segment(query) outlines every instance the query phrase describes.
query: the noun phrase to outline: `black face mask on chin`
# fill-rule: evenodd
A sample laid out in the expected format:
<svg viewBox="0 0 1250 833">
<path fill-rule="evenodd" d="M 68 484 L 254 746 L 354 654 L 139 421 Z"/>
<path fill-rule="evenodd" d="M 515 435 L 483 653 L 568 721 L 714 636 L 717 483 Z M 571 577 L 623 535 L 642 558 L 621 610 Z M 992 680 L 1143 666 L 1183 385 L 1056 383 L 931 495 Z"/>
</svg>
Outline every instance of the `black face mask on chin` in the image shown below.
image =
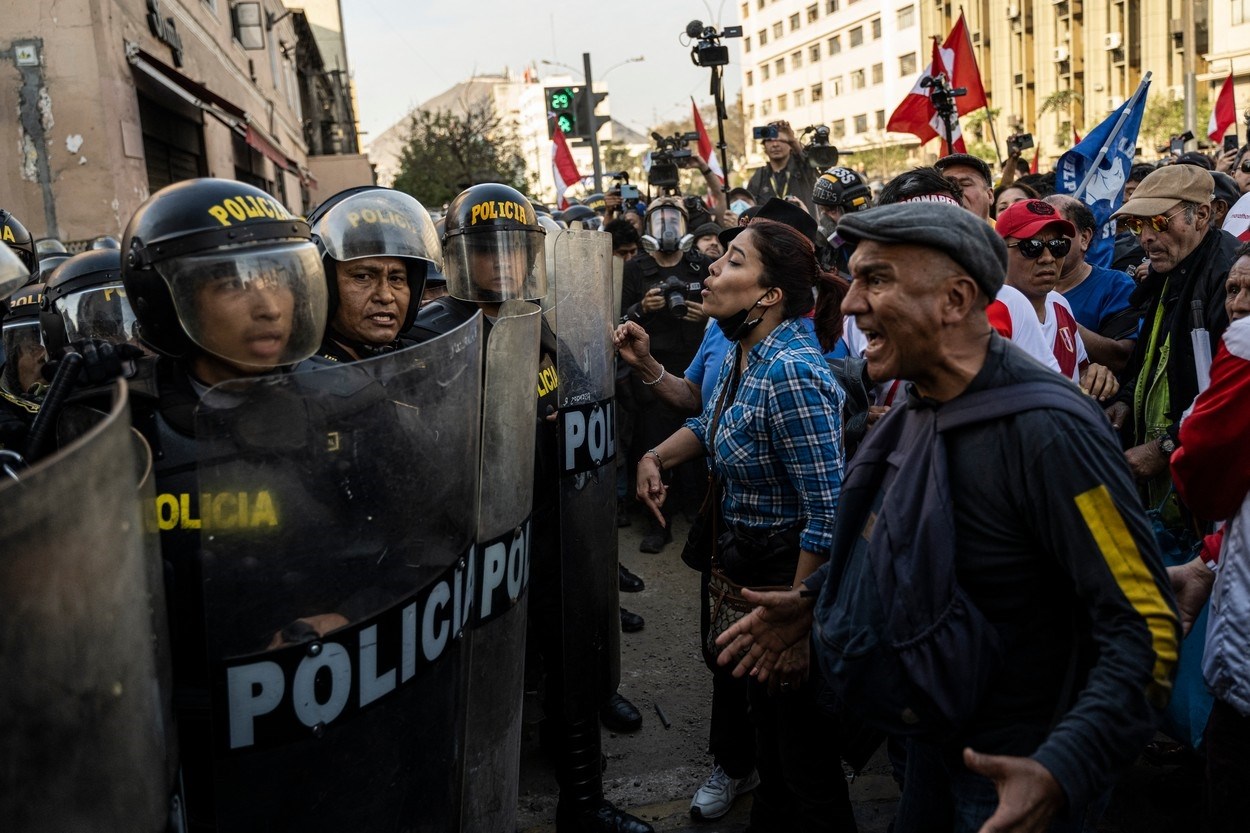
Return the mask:
<svg viewBox="0 0 1250 833">
<path fill-rule="evenodd" d="M 750 308 L 745 308 L 725 319 L 717 319 L 717 325 L 728 340 L 732 342 L 737 342 L 757 326 L 763 319 L 763 314 L 748 321 L 751 311 L 758 307 L 761 301 L 769 293 L 765 292 Z"/>
</svg>

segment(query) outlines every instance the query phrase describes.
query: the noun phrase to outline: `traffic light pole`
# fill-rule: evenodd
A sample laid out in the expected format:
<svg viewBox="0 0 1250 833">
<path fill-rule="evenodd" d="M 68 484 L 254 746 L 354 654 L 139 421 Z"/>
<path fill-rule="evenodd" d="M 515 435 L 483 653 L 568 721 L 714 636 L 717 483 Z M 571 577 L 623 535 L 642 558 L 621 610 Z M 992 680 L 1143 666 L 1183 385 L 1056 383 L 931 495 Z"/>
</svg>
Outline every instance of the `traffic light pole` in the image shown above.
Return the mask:
<svg viewBox="0 0 1250 833">
<path fill-rule="evenodd" d="M 588 129 L 592 154 L 594 174 L 594 188 L 596 193 L 602 193 L 602 169 L 598 136 L 598 126 L 594 111 L 596 102 L 594 93 L 590 53 L 583 53 L 585 93 L 583 97 L 585 113 L 579 114 L 579 119 L 584 119 Z"/>
</svg>

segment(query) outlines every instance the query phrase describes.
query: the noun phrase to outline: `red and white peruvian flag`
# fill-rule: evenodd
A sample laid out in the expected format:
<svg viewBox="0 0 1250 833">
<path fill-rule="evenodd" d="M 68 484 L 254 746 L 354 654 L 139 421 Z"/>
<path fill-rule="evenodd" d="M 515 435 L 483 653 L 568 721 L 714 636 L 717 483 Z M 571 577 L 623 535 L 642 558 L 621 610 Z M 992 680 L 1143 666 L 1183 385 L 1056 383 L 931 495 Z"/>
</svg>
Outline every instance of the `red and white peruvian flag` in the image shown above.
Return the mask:
<svg viewBox="0 0 1250 833">
<path fill-rule="evenodd" d="M 698 134 L 698 152 L 704 159 L 713 173 L 718 177 L 723 185 L 725 181 L 725 176 L 718 157 L 714 151 L 713 146 L 697 106 L 692 98 L 693 118 L 695 129 Z"/>
<path fill-rule="evenodd" d="M 929 98 L 929 90 L 920 86 L 920 78 L 945 73 L 952 88 L 965 87 L 968 95 L 955 98 L 956 112 L 960 116 L 987 106 L 987 100 L 962 12 L 954 27 L 939 48 L 935 41 L 932 61 L 921 74 L 912 90 L 892 114 L 886 127 L 889 131 L 907 133 L 917 136 L 923 143 L 938 137 L 945 139 L 945 126 Z M 957 123 L 950 144 L 955 152 L 967 152 Z"/>
<path fill-rule="evenodd" d="M 1222 85 L 1211 113 L 1208 126 L 1208 137 L 1213 142 L 1219 142 L 1228 128 L 1236 122 L 1236 112 L 1233 77 L 1231 72 Z"/>
<path fill-rule="evenodd" d="M 567 189 L 572 185 L 580 181 L 581 177 L 577 169 L 564 135 L 557 122 L 554 128 L 552 151 L 553 174 L 555 182 L 558 208 L 562 210 L 567 209 L 571 204 L 563 197 Z"/>
</svg>

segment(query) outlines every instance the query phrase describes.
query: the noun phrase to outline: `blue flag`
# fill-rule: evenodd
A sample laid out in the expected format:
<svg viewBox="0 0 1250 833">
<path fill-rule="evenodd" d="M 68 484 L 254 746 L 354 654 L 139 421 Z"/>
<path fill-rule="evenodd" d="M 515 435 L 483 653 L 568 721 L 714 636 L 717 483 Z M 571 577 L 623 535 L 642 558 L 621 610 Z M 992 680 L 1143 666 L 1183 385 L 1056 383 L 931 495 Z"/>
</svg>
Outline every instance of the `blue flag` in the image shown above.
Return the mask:
<svg viewBox="0 0 1250 833">
<path fill-rule="evenodd" d="M 1135 94 L 1086 135 L 1083 140 L 1060 158 L 1056 170 L 1056 192 L 1062 194 L 1068 194 L 1082 200 L 1091 209 L 1099 228 L 1084 259 L 1093 265 L 1109 267 L 1113 261 L 1115 229 L 1109 217 L 1123 205 L 1123 190 L 1132 165 L 1145 105 L 1149 79 L 1147 74 Z"/>
</svg>

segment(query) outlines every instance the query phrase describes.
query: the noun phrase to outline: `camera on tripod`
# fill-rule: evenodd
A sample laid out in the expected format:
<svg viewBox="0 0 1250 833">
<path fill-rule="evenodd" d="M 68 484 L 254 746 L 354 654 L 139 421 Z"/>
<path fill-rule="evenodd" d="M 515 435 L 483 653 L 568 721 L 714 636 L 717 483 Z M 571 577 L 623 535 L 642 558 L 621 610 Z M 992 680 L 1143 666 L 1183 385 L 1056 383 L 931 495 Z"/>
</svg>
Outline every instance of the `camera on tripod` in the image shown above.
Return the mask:
<svg viewBox="0 0 1250 833">
<path fill-rule="evenodd" d="M 698 132 L 677 133 L 666 137 L 654 131 L 651 136 L 657 144 L 651 155 L 651 167 L 648 173 L 648 182 L 651 186 L 675 191 L 679 184 L 679 168 L 685 166 L 692 157 L 692 153 L 687 146 L 691 142 L 697 142 L 699 138 Z"/>
<path fill-rule="evenodd" d="M 967 95 L 967 88 L 963 87 L 957 88 L 951 88 L 948 77 L 943 73 L 935 75 L 921 77 L 920 86 L 929 90 L 929 97 L 935 108 L 939 113 L 948 112 L 953 112 L 955 108 L 954 98 L 961 97 Z"/>
<path fill-rule="evenodd" d="M 743 37 L 742 26 L 727 26 L 719 34 L 713 26 L 705 27 L 701 20 L 693 20 L 686 26 L 685 34 L 697 42 L 691 51 L 691 59 L 696 66 L 705 67 L 726 66 L 729 62 L 728 47 L 720 43 L 721 38 Z"/>
</svg>

